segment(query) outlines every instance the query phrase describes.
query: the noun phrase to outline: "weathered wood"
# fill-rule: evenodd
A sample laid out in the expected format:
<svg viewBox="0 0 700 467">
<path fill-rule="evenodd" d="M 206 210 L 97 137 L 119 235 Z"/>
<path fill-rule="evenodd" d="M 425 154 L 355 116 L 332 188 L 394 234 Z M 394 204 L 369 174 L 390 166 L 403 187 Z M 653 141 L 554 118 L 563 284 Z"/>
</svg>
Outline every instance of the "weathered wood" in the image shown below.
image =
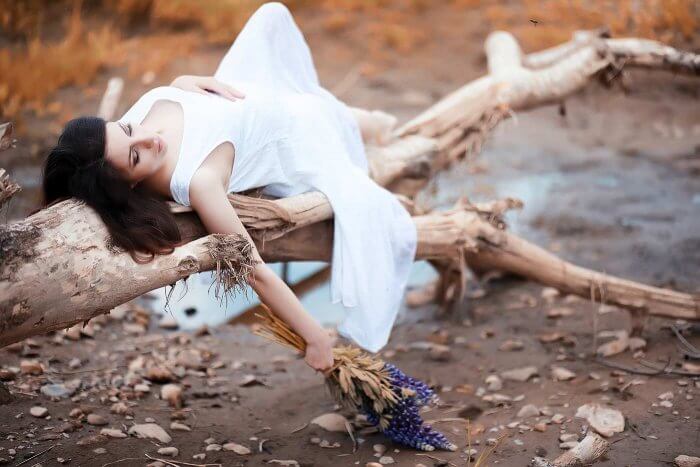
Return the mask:
<svg viewBox="0 0 700 467">
<path fill-rule="evenodd" d="M 96 214 L 82 203 L 73 200 L 61 202 L 15 224 L 0 228 L 0 347 L 36 334 L 67 327 L 102 313 L 145 292 L 166 285 L 195 272 L 209 270 L 229 259 L 231 268 L 250 266 L 240 256 L 239 247 L 229 246 L 228 255 L 221 256 L 222 248 L 215 245 L 229 237 L 208 236 L 195 214 L 179 207 L 178 222 L 186 242 L 170 255 L 156 257 L 152 263 L 138 264 L 128 255 L 108 245 L 108 233 Z M 477 151 L 489 131 L 510 111 L 558 100 L 582 87 L 596 73 L 611 63 L 612 58 L 602 56 L 589 45 L 562 53 L 542 70 L 526 70 L 518 45 L 508 33 L 493 33 L 487 41 L 490 75 L 474 81 L 436 104 L 396 132 L 396 139 L 390 146 L 368 150 L 370 175 L 396 193 L 412 196 L 435 174 L 470 151 Z M 591 288 L 604 287 L 608 303 L 645 310 L 660 316 L 691 319 L 700 318 L 697 296 L 655 288 L 601 274 L 571 265 L 503 230 L 499 218 L 502 211 L 515 205 L 513 199 L 481 206 L 460 202 L 454 209 L 412 216 L 418 232 L 417 259 L 429 259 L 445 268 L 442 291 L 450 290 L 453 297 L 462 297 L 467 269 L 503 269 L 588 298 Z M 319 193 L 310 193 L 277 201 L 238 195 L 229 197 L 265 261 L 330 260 L 333 240 L 332 211 L 326 197 Z M 685 57 L 682 63 L 695 63 Z"/>
<path fill-rule="evenodd" d="M 585 438 L 574 447 L 561 455 L 551 462 L 544 458 L 540 457 L 535 457 L 530 464 L 534 467 L 582 467 L 592 465 L 603 457 L 610 447 L 610 443 L 595 433 L 590 431 Z"/>
</svg>

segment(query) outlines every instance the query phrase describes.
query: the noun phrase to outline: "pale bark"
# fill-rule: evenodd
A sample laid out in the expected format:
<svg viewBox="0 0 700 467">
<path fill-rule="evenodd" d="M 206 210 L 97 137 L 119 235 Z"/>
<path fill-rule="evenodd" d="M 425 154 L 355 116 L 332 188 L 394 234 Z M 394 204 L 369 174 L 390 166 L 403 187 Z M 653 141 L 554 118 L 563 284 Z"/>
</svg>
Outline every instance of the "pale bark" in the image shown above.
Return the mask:
<svg viewBox="0 0 700 467">
<path fill-rule="evenodd" d="M 123 89 L 123 79 L 118 77 L 112 77 L 108 82 L 107 87 L 99 106 L 97 116 L 98 116 L 106 120 L 112 119 L 118 105 Z"/>
<path fill-rule="evenodd" d="M 549 462 L 546 458 L 538 457 L 534 458 L 530 464 L 534 467 L 581 467 L 591 465 L 601 459 L 610 447 L 610 443 L 595 433 L 589 432 L 585 438 L 574 447 L 562 454 L 553 461 Z"/>
<path fill-rule="evenodd" d="M 182 207 L 175 209 L 186 244 L 148 264 L 136 264 L 129 255 L 108 246 L 106 229 L 95 213 L 77 201 L 64 201 L 22 221 L 0 229 L 0 347 L 33 335 L 77 324 L 144 293 L 229 260 L 228 287 L 239 285 L 250 265 L 235 247 L 230 248 L 227 255 L 211 256 L 222 249 L 211 243 L 227 239 L 207 235 L 195 214 Z M 489 131 L 512 110 L 559 100 L 583 86 L 595 73 L 612 62 L 591 51 L 593 47 L 579 47 L 561 54 L 541 71 L 526 70 L 517 42 L 507 33 L 494 33 L 487 41 L 490 75 L 474 81 L 433 106 L 396 132 L 397 138 L 389 147 L 367 148 L 371 177 L 394 192 L 412 196 L 437 172 L 471 151 L 477 151 Z M 425 213 L 413 217 L 418 233 L 417 259 L 429 259 L 441 268 L 443 279 L 440 289 L 443 296 L 453 301 L 463 296 L 468 266 L 476 270 L 503 269 L 587 297 L 594 288 L 605 288 L 607 302 L 643 310 L 665 317 L 700 319 L 699 297 L 638 284 L 576 267 L 503 230 L 500 213 L 518 204 L 513 200 L 475 206 L 463 201 L 450 211 Z M 330 260 L 333 240 L 333 213 L 327 199 L 320 193 L 309 193 L 276 201 L 237 194 L 229 197 L 265 261 Z M 409 198 L 400 197 L 411 212 L 416 213 Z"/>
<path fill-rule="evenodd" d="M 0 255 L 3 259 L 0 265 L 0 347 L 19 341 L 30 336 L 68 327 L 96 316 L 151 290 L 177 281 L 199 271 L 215 269 L 222 261 L 231 260 L 237 273 L 244 277 L 252 261 L 249 250 L 241 249 L 247 242 L 238 240 L 236 236 L 209 235 L 190 242 L 176 249 L 172 254 L 156 256 L 152 263 L 138 264 L 127 254 L 109 246 L 106 228 L 96 213 L 84 204 L 71 200 L 62 202 L 41 211 L 20 222 L 0 228 Z M 226 255 L 221 256 L 221 241 L 232 241 Z"/>
<path fill-rule="evenodd" d="M 0 209 L 13 196 L 21 190 L 21 188 L 18 184 L 11 180 L 9 176 L 3 168 L 0 168 Z"/>
</svg>

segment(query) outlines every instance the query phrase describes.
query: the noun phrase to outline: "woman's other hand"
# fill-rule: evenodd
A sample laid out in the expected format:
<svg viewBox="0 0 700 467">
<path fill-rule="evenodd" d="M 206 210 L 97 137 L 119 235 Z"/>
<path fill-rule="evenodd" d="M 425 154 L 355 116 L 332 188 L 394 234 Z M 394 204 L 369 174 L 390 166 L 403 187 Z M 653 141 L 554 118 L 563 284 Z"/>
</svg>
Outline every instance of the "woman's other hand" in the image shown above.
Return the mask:
<svg viewBox="0 0 700 467">
<path fill-rule="evenodd" d="M 181 75 L 174 80 L 170 85 L 187 91 L 197 92 L 201 94 L 208 95 L 213 92 L 232 101 L 234 101 L 245 98 L 245 95 L 240 91 L 227 84 L 222 82 L 211 76 Z"/>
<path fill-rule="evenodd" d="M 312 368 L 318 371 L 325 372 L 330 369 L 331 369 L 334 363 L 332 348 L 333 339 L 331 337 L 325 330 L 321 330 L 318 336 L 312 339 L 308 340 L 304 358 L 305 362 Z"/>
</svg>

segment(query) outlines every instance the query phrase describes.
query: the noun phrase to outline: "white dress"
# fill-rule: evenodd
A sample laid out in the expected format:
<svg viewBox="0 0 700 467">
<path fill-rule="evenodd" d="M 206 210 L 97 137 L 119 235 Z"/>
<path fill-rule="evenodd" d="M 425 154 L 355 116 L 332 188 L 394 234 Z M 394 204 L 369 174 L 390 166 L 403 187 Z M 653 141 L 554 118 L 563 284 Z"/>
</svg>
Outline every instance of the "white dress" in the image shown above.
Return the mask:
<svg viewBox="0 0 700 467">
<path fill-rule="evenodd" d="M 252 15 L 222 60 L 214 76 L 245 93 L 247 98 L 233 102 L 216 95 L 205 95 L 164 86 L 147 91 L 119 120 L 141 123 L 155 101 L 165 99 L 181 103 L 184 116 L 184 126 L 180 154 L 170 185 L 173 200 L 189 206 L 189 183 L 195 172 L 209 153 L 222 142 L 232 142 L 235 154 L 233 168 L 228 187 L 229 194 L 262 186 L 267 194 L 284 198 L 315 189 L 325 194 L 334 210 L 334 239 L 331 268 L 331 299 L 333 303 L 341 302 L 347 312 L 345 320 L 339 326 L 339 332 L 369 351 L 379 351 L 386 343 L 400 305 L 416 249 L 416 230 L 410 216 L 393 194 L 378 185 L 369 178 L 367 160 L 357 122 L 347 107 L 319 84 L 309 48 L 288 9 L 280 3 L 272 2 L 263 5 Z"/>
</svg>

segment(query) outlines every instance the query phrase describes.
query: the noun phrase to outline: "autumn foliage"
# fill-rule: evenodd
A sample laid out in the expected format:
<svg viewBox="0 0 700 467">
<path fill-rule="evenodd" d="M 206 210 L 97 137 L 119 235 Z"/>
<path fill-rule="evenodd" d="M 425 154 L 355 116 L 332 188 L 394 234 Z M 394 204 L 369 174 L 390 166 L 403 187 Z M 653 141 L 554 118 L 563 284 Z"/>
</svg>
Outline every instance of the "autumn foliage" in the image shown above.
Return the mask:
<svg viewBox="0 0 700 467">
<path fill-rule="evenodd" d="M 103 71 L 151 82 L 174 59 L 186 56 L 197 47 L 229 44 L 250 15 L 264 1 L 260 0 L 94 0 L 85 2 L 70 0 L 0 0 L 0 35 L 4 45 L 0 52 L 0 119 L 20 119 L 22 111 L 30 111 L 39 116 L 50 115 L 62 122 L 72 117 L 71 111 L 53 97 L 57 89 L 70 85 L 87 86 Z M 574 30 L 608 26 L 613 34 L 653 38 L 678 45 L 689 40 L 698 32 L 699 4 L 694 0 L 521 0 L 502 2 L 483 0 L 448 0 L 456 15 L 479 10 L 490 29 L 507 29 L 516 35 L 526 50 L 545 47 L 567 40 Z M 425 12 L 434 5 L 428 0 L 291 0 L 284 2 L 294 11 L 306 10 L 319 18 L 324 32 L 332 36 L 353 28 L 361 28 L 367 61 L 380 63 L 393 54 L 407 54 L 427 41 L 437 40 L 420 27 Z M 441 31 L 441 34 L 458 34 L 462 31 Z"/>
</svg>

